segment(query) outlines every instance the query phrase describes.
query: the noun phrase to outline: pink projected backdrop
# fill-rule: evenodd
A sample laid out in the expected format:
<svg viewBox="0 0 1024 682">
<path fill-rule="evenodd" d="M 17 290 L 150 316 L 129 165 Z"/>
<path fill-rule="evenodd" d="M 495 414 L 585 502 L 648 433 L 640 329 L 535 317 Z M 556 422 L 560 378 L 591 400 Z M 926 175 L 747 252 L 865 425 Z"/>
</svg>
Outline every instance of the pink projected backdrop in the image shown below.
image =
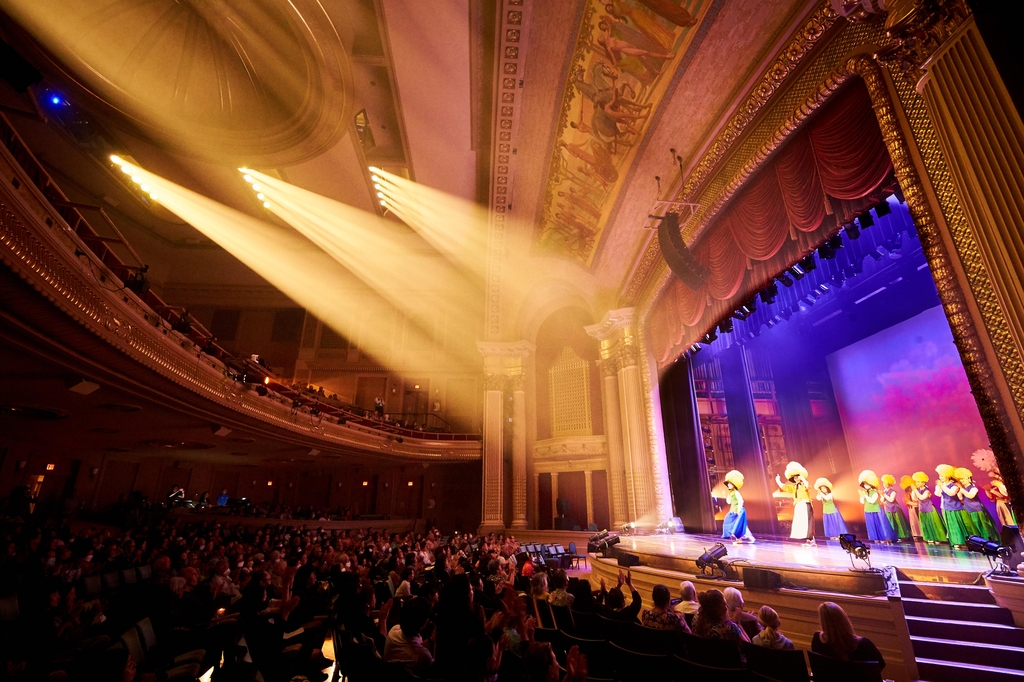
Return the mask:
<svg viewBox="0 0 1024 682">
<path fill-rule="evenodd" d="M 891 472 L 896 478 L 922 470 L 928 473 L 934 486 L 936 465 L 946 463 L 971 469 L 979 486 L 985 490 L 989 482 L 988 475 L 975 469 L 970 456 L 976 449 L 988 447 L 988 440 L 943 311 L 938 306 L 829 355 L 827 361 L 854 471 L 846 487 L 852 485 L 852 490 L 836 491 L 843 497 L 856 499 L 856 476 L 862 469 L 873 469 L 879 476 Z"/>
</svg>

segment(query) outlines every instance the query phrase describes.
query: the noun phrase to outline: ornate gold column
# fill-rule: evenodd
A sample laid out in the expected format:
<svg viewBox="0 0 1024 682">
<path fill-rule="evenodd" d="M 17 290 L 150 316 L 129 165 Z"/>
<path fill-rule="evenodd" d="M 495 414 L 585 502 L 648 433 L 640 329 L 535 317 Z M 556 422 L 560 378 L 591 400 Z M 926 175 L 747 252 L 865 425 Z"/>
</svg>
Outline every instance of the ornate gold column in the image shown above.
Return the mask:
<svg viewBox="0 0 1024 682">
<path fill-rule="evenodd" d="M 590 470 L 584 470 L 585 480 L 586 510 L 586 523 L 589 528 L 590 524 L 594 523 L 594 510 L 592 490 L 592 476 L 593 472 Z"/>
<path fill-rule="evenodd" d="M 512 529 L 524 529 L 528 528 L 527 515 L 527 478 L 526 443 L 526 411 L 524 381 L 524 373 L 520 373 L 509 376 L 509 386 L 511 390 L 513 399 L 512 470 Z"/>
<path fill-rule="evenodd" d="M 526 342 L 501 343 L 493 342 L 478 342 L 478 348 L 484 358 L 484 392 L 482 465 L 483 485 L 482 511 L 480 533 L 505 530 L 504 515 L 505 484 L 504 477 L 504 423 L 505 391 L 511 391 L 513 400 L 512 473 L 512 513 L 514 521 L 522 519 L 523 525 L 516 527 L 525 527 L 526 503 L 525 394 L 523 388 L 523 361 L 536 347 Z"/>
<path fill-rule="evenodd" d="M 551 511 L 553 522 L 558 516 L 557 510 L 558 488 L 558 472 L 551 472 Z"/>
<path fill-rule="evenodd" d="M 609 314 L 602 323 L 586 327 L 588 334 L 601 342 L 601 360 L 597 363 L 601 374 L 601 385 L 603 418 L 609 461 L 608 480 L 611 526 L 616 529 L 628 522 L 631 517 L 628 510 L 633 508 L 632 500 L 627 491 L 622 436 L 620 406 L 618 387 L 617 364 L 612 356 L 615 344 L 613 336 L 617 329 Z"/>
<path fill-rule="evenodd" d="M 586 328 L 590 335 L 601 340 L 601 351 L 603 362 L 614 365 L 619 407 L 619 422 L 625 473 L 627 513 L 628 519 L 654 525 L 665 520 L 667 505 L 664 492 L 657 489 L 655 471 L 667 469 L 664 461 L 658 461 L 658 452 L 652 445 L 647 426 L 649 406 L 645 397 L 644 382 L 640 363 L 645 356 L 634 327 L 633 308 L 625 308 L 608 312 L 601 323 Z M 609 461 L 613 461 L 611 439 L 609 439 Z"/>
<path fill-rule="evenodd" d="M 1024 351 L 1024 144 L 1024 126 L 964 1 L 946 0 L 923 4 L 907 0 L 890 3 L 885 29 L 894 42 L 878 55 L 917 82 L 917 92 L 922 95 L 963 214 L 983 265 L 985 282 L 994 295 L 988 300 L 976 299 L 983 320 L 1000 319 L 997 325 L 985 325 L 992 345 L 986 351 L 992 369 L 999 368 L 1002 380 L 994 382 L 1004 406 L 1016 409 L 997 409 L 1008 433 L 1014 434 L 1019 442 L 1024 434 L 1020 420 L 1024 406 L 1024 378 L 1019 370 Z M 988 428 L 994 451 L 1012 500 L 1019 506 L 1024 503 L 1020 473 L 1024 468 L 1019 449 Z M 979 395 L 979 407 L 986 418 L 986 406 Z"/>
</svg>

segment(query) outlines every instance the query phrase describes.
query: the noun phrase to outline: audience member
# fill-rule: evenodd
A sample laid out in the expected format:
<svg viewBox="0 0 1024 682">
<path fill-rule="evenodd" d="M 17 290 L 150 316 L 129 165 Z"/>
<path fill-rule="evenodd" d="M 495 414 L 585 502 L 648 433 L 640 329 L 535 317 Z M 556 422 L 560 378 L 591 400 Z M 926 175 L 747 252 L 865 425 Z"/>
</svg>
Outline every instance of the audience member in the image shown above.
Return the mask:
<svg viewBox="0 0 1024 682">
<path fill-rule="evenodd" d="M 700 605 L 697 599 L 697 592 L 694 585 L 691 581 L 682 581 L 680 584 L 680 601 L 674 606 L 675 610 L 685 614 L 695 614 L 699 609 Z"/>
<path fill-rule="evenodd" d="M 764 605 L 760 609 L 757 616 L 763 629 L 750 639 L 753 644 L 767 648 L 790 650 L 796 649 L 793 642 L 784 636 L 780 630 L 781 623 L 777 612 L 768 605 Z"/>
<path fill-rule="evenodd" d="M 819 607 L 818 611 L 821 630 L 814 634 L 811 648 L 813 652 L 843 660 L 854 661 L 871 661 L 878 662 L 883 670 L 885 666 L 885 661 L 878 649 L 869 639 L 857 636 L 851 621 L 846 613 L 839 605 L 832 602 L 824 602 Z"/>
<path fill-rule="evenodd" d="M 744 611 L 744 599 L 741 592 L 737 589 L 733 587 L 727 587 L 724 591 L 724 596 L 728 607 L 727 618 L 742 627 L 749 638 L 751 638 L 760 632 L 761 628 L 757 616 L 751 613 Z"/>
<path fill-rule="evenodd" d="M 383 657 L 385 661 L 404 663 L 407 670 L 414 675 L 424 676 L 433 662 L 433 657 L 430 651 L 422 642 L 421 633 L 428 621 L 430 614 L 430 605 L 419 598 L 412 598 L 402 609 L 399 625 L 392 627 L 388 633 L 384 647 Z"/>
<path fill-rule="evenodd" d="M 628 622 L 636 622 L 642 606 L 642 598 L 638 591 L 633 587 L 631 574 L 628 570 L 624 576 L 620 571 L 618 577 L 618 585 L 610 591 L 606 589 L 604 578 L 601 579 L 601 593 L 599 597 L 598 613 L 610 619 Z M 631 601 L 628 606 L 625 602 L 625 598 L 622 588 L 623 583 L 631 590 Z"/>
<path fill-rule="evenodd" d="M 568 583 L 568 577 L 566 571 L 560 568 L 556 568 L 551 575 L 551 585 L 552 589 L 549 595 L 549 602 L 554 606 L 558 606 L 571 607 L 576 597 L 567 591 Z"/>
<path fill-rule="evenodd" d="M 682 630 L 689 633 L 689 629 L 682 614 L 670 609 L 671 595 L 669 588 L 662 584 L 657 584 L 652 591 L 653 607 L 642 612 L 641 624 L 646 627 L 662 630 Z"/>
<path fill-rule="evenodd" d="M 692 629 L 694 635 L 711 639 L 722 639 L 740 641 L 750 641 L 742 627 L 727 619 L 728 607 L 723 594 L 720 590 L 711 589 L 698 594 L 700 608 L 693 618 Z"/>
</svg>

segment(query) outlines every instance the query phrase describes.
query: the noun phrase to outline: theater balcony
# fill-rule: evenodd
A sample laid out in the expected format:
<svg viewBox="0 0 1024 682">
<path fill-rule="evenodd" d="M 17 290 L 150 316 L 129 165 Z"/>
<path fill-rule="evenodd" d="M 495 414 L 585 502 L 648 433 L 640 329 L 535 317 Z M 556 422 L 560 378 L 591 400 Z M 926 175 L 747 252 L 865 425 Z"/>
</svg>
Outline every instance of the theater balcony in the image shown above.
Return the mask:
<svg viewBox="0 0 1024 682">
<path fill-rule="evenodd" d="M 374 413 L 295 384 L 290 376 L 280 376 L 255 357 L 241 357 L 226 350 L 200 322 L 147 287 L 143 263 L 125 262 L 118 254 L 136 254 L 104 209 L 71 201 L 5 115 L 0 115 L 0 253 L 4 266 L 0 271 L 0 335 L 7 358 L 28 358 L 61 368 L 71 389 L 82 393 L 97 384 L 134 400 L 157 404 L 162 411 L 202 420 L 219 429 L 228 429 L 291 448 L 307 463 L 325 458 L 413 465 L 446 462 L 473 462 L 481 458 L 481 438 L 478 434 L 456 433 L 441 420 L 421 418 L 414 429 L 378 418 Z M 33 398 L 26 387 L 20 398 L 9 390 L 2 401 L 16 407 Z"/>
</svg>

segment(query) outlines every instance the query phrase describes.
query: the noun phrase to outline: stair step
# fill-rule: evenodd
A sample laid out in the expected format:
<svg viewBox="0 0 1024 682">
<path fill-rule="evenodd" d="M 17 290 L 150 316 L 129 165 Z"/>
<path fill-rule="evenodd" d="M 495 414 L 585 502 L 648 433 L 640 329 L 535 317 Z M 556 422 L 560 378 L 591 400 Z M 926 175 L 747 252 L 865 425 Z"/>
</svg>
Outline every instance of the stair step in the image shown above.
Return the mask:
<svg viewBox="0 0 1024 682">
<path fill-rule="evenodd" d="M 977 642 L 1020 647 L 1024 647 L 1024 629 L 1002 624 L 986 623 L 967 623 L 962 621 L 912 616 L 907 615 L 906 620 L 911 636 L 929 637 L 945 639 L 957 639 L 961 641 Z"/>
<path fill-rule="evenodd" d="M 915 657 L 919 658 L 939 659 L 972 665 L 994 665 L 999 667 L 1017 670 L 1024 670 L 1024 648 L 1011 646 L 927 637 L 911 636 Z"/>
<path fill-rule="evenodd" d="M 1024 671 L 981 665 L 973 665 L 967 670 L 962 663 L 941 660 L 917 657 L 918 675 L 920 679 L 936 682 L 962 682 L 964 678 L 969 676 L 971 682 L 1019 682 L 1024 681 Z"/>
<path fill-rule="evenodd" d="M 996 605 L 984 604 L 956 603 L 943 602 L 926 599 L 904 598 L 902 601 L 905 615 L 961 621 L 972 623 L 994 623 L 1013 626 L 1014 622 L 1010 611 Z"/>
<path fill-rule="evenodd" d="M 906 598 L 928 599 L 949 602 L 983 604 L 996 604 L 994 597 L 986 585 L 966 585 L 921 581 L 910 581 L 900 580 L 899 584 L 901 595 Z"/>
</svg>

